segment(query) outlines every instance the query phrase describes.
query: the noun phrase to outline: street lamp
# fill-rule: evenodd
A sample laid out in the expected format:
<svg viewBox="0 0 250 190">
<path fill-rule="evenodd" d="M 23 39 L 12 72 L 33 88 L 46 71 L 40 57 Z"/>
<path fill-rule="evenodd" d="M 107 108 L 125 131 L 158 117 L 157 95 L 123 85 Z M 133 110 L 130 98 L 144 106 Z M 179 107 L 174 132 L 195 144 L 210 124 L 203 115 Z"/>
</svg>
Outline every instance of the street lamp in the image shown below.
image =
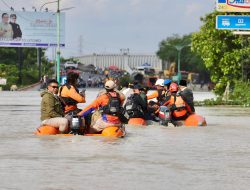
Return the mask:
<svg viewBox="0 0 250 190">
<path fill-rule="evenodd" d="M 56 11 L 57 19 L 57 42 L 56 59 L 56 74 L 58 83 L 60 84 L 60 11 L 69 10 L 73 8 L 74 8 L 76 7 L 71 7 L 65 8 L 60 10 L 60 0 L 55 0 L 57 1 L 53 1 L 45 3 L 40 7 L 40 12 L 44 6 L 48 4 L 55 3 L 57 3 L 57 13 Z M 46 12 L 48 12 L 48 9 L 46 9 Z"/>
<path fill-rule="evenodd" d="M 180 65 L 180 60 L 181 50 L 185 47 L 189 47 L 192 45 L 190 44 L 186 45 L 176 45 L 171 47 L 173 47 L 177 50 L 178 54 L 178 75 L 177 73 L 178 79 L 178 85 L 179 83 L 181 78 Z"/>
<path fill-rule="evenodd" d="M 42 11 L 43 7 L 48 4 L 55 3 L 57 3 L 57 13 L 56 11 L 57 19 L 57 29 L 56 27 L 57 33 L 57 47 L 56 56 L 57 54 L 56 59 L 56 74 L 58 83 L 60 84 L 60 0 L 55 0 L 57 1 L 52 1 L 44 3 L 40 8 L 39 10 Z M 48 12 L 48 9 L 47 10 Z"/>
</svg>

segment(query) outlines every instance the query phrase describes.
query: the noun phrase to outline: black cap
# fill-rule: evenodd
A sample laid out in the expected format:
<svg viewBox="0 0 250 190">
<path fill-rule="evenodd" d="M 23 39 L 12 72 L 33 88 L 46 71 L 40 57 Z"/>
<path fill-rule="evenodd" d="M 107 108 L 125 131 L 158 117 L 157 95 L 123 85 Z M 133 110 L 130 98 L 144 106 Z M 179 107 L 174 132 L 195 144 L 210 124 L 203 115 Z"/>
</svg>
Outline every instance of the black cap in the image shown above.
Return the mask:
<svg viewBox="0 0 250 190">
<path fill-rule="evenodd" d="M 134 85 L 133 89 L 139 89 L 139 90 L 143 89 L 143 86 L 139 84 L 135 84 L 137 85 Z"/>
<path fill-rule="evenodd" d="M 187 86 L 187 81 L 185 80 L 180 80 L 179 85 L 183 86 Z"/>
</svg>

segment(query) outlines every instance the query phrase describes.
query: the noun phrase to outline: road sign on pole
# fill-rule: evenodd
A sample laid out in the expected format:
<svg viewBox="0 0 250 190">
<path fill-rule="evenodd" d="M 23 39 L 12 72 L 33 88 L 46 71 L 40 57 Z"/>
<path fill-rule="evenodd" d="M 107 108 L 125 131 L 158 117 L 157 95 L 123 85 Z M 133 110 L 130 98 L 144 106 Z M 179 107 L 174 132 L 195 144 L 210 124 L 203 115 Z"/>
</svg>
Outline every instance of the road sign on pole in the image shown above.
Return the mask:
<svg viewBox="0 0 250 190">
<path fill-rule="evenodd" d="M 216 0 L 216 7 L 217 11 L 222 12 L 250 12 L 250 1 L 248 0 Z"/>
<path fill-rule="evenodd" d="M 216 18 L 216 28 L 218 29 L 235 30 L 250 30 L 250 16 L 231 15 L 218 15 Z"/>
</svg>

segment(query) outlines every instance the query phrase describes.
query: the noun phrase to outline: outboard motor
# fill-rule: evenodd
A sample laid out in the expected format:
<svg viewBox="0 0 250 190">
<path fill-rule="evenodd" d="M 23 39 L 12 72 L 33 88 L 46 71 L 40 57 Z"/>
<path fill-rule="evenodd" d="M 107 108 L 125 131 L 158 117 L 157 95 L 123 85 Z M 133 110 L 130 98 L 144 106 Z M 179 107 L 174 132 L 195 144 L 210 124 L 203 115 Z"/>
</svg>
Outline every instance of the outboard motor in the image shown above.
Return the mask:
<svg viewBox="0 0 250 190">
<path fill-rule="evenodd" d="M 73 114 L 71 122 L 71 129 L 70 134 L 78 135 L 81 134 L 80 129 L 82 122 L 81 117 L 75 114 Z"/>
<path fill-rule="evenodd" d="M 169 126 L 168 125 L 168 123 L 171 122 L 170 110 L 169 110 L 167 106 L 160 106 L 159 116 L 160 120 L 160 124 L 163 125 Z"/>
</svg>

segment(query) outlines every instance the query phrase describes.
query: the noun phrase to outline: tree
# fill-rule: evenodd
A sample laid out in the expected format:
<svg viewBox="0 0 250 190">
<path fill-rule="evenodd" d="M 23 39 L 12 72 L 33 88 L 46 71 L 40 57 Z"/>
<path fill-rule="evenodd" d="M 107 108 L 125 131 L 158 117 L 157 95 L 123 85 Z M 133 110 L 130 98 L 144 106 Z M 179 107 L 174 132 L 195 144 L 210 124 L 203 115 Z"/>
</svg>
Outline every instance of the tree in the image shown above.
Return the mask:
<svg viewBox="0 0 250 190">
<path fill-rule="evenodd" d="M 7 80 L 7 85 L 2 87 L 4 88 L 2 89 L 9 89 L 12 84 L 16 84 L 16 82 L 18 79 L 18 70 L 16 66 L 14 65 L 12 65 L 0 64 L 0 78 L 6 78 Z"/>
<path fill-rule="evenodd" d="M 18 84 L 19 71 L 18 70 L 18 53 L 17 48 L 0 47 L 0 77 L 8 78 L 7 79 L 7 85 L 3 88 L 5 89 L 9 89 L 9 87 L 13 84 Z M 23 61 L 21 73 L 22 79 L 22 84 L 19 85 L 27 85 L 32 84 L 39 81 L 38 77 L 39 69 L 38 71 L 37 58 L 37 48 L 22 48 L 22 52 Z M 43 49 L 42 54 L 42 75 L 44 74 L 51 75 L 53 71 L 52 70 L 53 65 L 49 64 L 45 56 L 45 49 Z"/>
<path fill-rule="evenodd" d="M 215 89 L 215 93 L 222 95 L 226 86 L 227 82 L 233 83 L 234 80 L 239 80 L 241 77 L 241 71 L 242 63 L 249 59 L 249 48 L 246 42 L 248 43 L 248 37 L 238 36 L 234 35 L 231 31 L 227 30 L 219 30 L 215 29 L 216 15 L 221 14 L 215 11 L 200 19 L 204 23 L 201 27 L 199 32 L 193 33 L 192 38 L 192 51 L 199 54 L 203 60 L 207 69 L 209 70 L 212 81 L 216 84 Z"/>
<path fill-rule="evenodd" d="M 174 36 L 169 37 L 164 40 L 160 42 L 159 49 L 157 53 L 157 54 L 161 59 L 171 63 L 172 62 L 176 62 L 177 64 L 177 51 L 175 47 L 173 46 L 179 45 L 183 46 L 191 44 L 192 36 L 192 34 L 182 36 L 182 37 L 176 34 L 172 35 Z M 196 53 L 191 51 L 192 50 L 188 47 L 184 47 L 181 51 L 181 60 L 180 69 L 182 70 L 199 73 L 203 75 L 208 75 L 208 72 L 201 57 Z"/>
</svg>

